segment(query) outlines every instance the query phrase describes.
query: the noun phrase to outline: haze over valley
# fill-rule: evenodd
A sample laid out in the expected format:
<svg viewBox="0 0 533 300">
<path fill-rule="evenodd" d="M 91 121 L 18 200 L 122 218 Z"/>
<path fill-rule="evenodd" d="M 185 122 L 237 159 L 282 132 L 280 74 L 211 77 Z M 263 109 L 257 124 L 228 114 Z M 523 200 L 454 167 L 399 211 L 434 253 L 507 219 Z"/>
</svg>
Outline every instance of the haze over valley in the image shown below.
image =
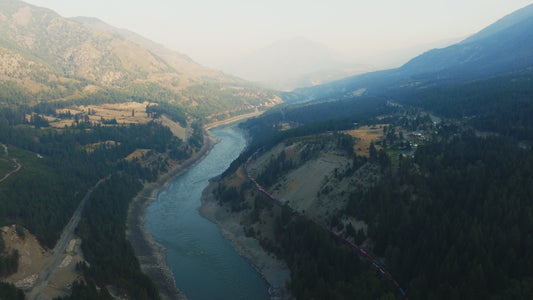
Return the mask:
<svg viewBox="0 0 533 300">
<path fill-rule="evenodd" d="M 164 45 L 168 48 L 187 55 L 200 64 L 232 74 L 226 67 L 231 67 L 231 63 L 253 55 L 273 44 L 301 37 L 324 46 L 332 51 L 336 62 L 352 65 L 374 66 L 377 70 L 398 67 L 414 57 L 430 49 L 444 47 L 472 35 L 506 15 L 529 4 L 527 0 L 500 1 L 496 0 L 476 0 L 464 1 L 454 0 L 436 3 L 418 0 L 411 0 L 400 2 L 390 0 L 372 3 L 337 0 L 328 2 L 316 1 L 286 1 L 276 0 L 265 3 L 236 0 L 222 1 L 204 0 L 186 4 L 168 0 L 160 0 L 147 5 L 143 2 L 119 0 L 112 1 L 96 0 L 89 3 L 81 0 L 66 1 L 58 0 L 29 0 L 28 3 L 49 8 L 68 18 L 82 16 L 95 17 L 118 28 L 127 29 Z M 243 78 L 251 81 L 255 78 Z"/>
<path fill-rule="evenodd" d="M 533 56 L 533 4 L 527 1 L 383 1 L 378 4 L 355 1 L 273 1 L 264 4 L 238 0 L 185 3 L 163 0 L 151 3 L 123 1 L 2 0 L 0 8 L 0 299 L 529 299 L 533 293 Z"/>
</svg>

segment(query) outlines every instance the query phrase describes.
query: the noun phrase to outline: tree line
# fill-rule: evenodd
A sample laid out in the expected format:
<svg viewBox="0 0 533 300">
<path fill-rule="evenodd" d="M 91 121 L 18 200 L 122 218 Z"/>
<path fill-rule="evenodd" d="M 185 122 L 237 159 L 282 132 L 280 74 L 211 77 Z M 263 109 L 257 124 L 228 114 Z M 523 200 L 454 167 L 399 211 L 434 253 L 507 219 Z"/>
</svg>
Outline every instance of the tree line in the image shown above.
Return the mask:
<svg viewBox="0 0 533 300">
<path fill-rule="evenodd" d="M 531 233 L 533 229 L 533 177 L 529 171 L 533 164 L 533 156 L 530 151 L 519 147 L 518 142 L 511 138 L 493 136 L 485 138 L 476 137 L 472 132 L 466 132 L 451 139 L 441 139 L 419 147 L 414 158 L 400 158 L 397 172 L 387 174 L 380 183 L 366 193 L 351 195 L 346 213 L 366 221 L 369 225 L 368 236 L 375 244 L 373 251 L 384 259 L 389 268 L 405 283 L 411 299 L 526 298 L 533 293 L 533 278 L 530 271 L 533 267 L 533 239 Z"/>
<path fill-rule="evenodd" d="M 84 281 L 76 283 L 73 288 L 73 299 L 79 299 L 79 295 L 90 297 L 97 295 L 104 297 L 106 293 L 92 290 L 97 285 L 113 284 L 125 295 L 139 299 L 158 299 L 158 292 L 151 280 L 141 272 L 138 262 L 129 243 L 125 238 L 125 219 L 129 203 L 140 187 L 140 181 L 152 181 L 167 168 L 166 157 L 185 160 L 200 144 L 190 145 L 173 136 L 169 129 L 157 122 L 142 124 L 103 126 L 82 122 L 59 130 L 50 128 L 38 129 L 17 118 L 32 109 L 27 107 L 5 107 L 0 110 L 0 141 L 9 146 L 10 153 L 22 166 L 21 170 L 0 184 L 0 225 L 19 224 L 33 233 L 44 247 L 53 248 L 62 230 L 88 189 L 101 179 L 113 174 L 112 179 L 94 191 L 87 205 L 78 233 L 82 238 L 83 251 L 90 266 L 80 266 L 79 270 L 84 274 Z M 16 253 L 6 253 L 0 257 L 0 273 L 12 273 L 19 259 Z M 144 161 L 124 159 L 137 149 L 149 149 L 154 159 Z M 0 295 L 19 295 L 10 285 L 2 285 Z"/>
</svg>

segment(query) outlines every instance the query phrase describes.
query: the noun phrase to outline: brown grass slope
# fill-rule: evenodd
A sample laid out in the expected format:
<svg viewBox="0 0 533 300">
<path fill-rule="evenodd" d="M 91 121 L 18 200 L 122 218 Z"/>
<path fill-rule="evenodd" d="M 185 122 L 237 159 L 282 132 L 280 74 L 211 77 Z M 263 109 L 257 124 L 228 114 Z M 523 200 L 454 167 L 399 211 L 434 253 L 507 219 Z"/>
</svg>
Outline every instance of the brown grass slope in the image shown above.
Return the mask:
<svg viewBox="0 0 533 300">
<path fill-rule="evenodd" d="M 164 100 L 205 115 L 244 110 L 249 110 L 257 106 L 272 105 L 281 101 L 274 92 L 257 88 L 241 80 L 196 64 L 187 57 L 125 30 L 119 30 L 98 21 L 87 22 L 87 18 L 67 19 L 48 9 L 33 6 L 17 0 L 5 0 L 0 3 L 0 83 L 13 83 L 43 101 L 50 100 L 60 100 L 78 97 L 102 90 L 114 90 L 121 91 L 129 95 L 145 98 L 155 98 L 163 96 Z"/>
</svg>

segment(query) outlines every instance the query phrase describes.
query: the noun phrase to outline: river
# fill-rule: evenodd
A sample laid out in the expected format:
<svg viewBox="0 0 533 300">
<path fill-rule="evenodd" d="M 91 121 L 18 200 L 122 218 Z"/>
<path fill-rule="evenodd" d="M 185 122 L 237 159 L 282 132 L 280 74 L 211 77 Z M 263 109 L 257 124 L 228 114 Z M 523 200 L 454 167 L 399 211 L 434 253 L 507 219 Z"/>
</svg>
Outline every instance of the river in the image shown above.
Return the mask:
<svg viewBox="0 0 533 300">
<path fill-rule="evenodd" d="M 208 184 L 210 178 L 220 175 L 243 150 L 246 145 L 246 140 L 240 132 L 229 127 L 211 129 L 212 134 L 220 140 L 203 160 L 182 175 L 178 177 L 164 190 L 160 192 L 157 199 L 146 209 L 146 227 L 156 241 L 163 245 L 166 249 L 167 263 L 174 275 L 177 287 L 191 300 L 202 299 L 268 299 L 268 285 L 260 276 L 232 247 L 230 242 L 222 236 L 220 229 L 213 223 L 199 215 L 198 208 L 201 204 L 200 200 L 202 192 Z"/>
</svg>

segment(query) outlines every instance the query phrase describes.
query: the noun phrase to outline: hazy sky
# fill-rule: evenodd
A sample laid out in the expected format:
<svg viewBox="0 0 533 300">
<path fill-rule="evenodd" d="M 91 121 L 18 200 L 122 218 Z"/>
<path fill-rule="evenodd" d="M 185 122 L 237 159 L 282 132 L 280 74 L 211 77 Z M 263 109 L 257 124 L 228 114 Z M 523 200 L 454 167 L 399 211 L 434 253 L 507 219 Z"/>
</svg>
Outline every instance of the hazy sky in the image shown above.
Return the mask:
<svg viewBox="0 0 533 300">
<path fill-rule="evenodd" d="M 29 3 L 49 8 L 66 17 L 81 16 L 96 17 L 114 26 L 131 30 L 189 56 L 199 63 L 216 68 L 237 57 L 268 45 L 275 41 L 295 37 L 305 37 L 323 44 L 334 50 L 345 60 L 384 67 L 396 53 L 398 57 L 403 50 L 410 48 L 423 49 L 422 45 L 429 45 L 434 42 L 464 37 L 475 33 L 506 15 L 533 2 L 529 0 L 312 0 L 153 0 L 146 1 L 129 0 L 24 0 Z"/>
</svg>

